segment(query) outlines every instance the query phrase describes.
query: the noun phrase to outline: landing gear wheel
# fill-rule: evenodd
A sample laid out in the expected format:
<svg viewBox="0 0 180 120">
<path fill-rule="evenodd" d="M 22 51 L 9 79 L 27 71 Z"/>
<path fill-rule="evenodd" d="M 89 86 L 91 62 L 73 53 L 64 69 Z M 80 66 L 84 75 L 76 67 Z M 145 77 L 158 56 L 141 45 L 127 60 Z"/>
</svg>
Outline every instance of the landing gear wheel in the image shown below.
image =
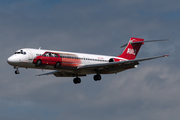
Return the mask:
<svg viewBox="0 0 180 120">
<path fill-rule="evenodd" d="M 40 66 L 42 63 L 42 61 L 41 60 L 37 60 L 36 65 L 36 67 Z"/>
<path fill-rule="evenodd" d="M 54 67 L 55 68 L 59 68 L 61 64 L 59 63 L 61 62 L 57 62 Z"/>
<path fill-rule="evenodd" d="M 79 78 L 74 78 L 73 80 L 74 84 L 77 84 L 81 83 L 81 79 Z"/>
<path fill-rule="evenodd" d="M 96 81 L 100 81 L 101 79 L 101 75 L 94 75 L 94 80 Z"/>
<path fill-rule="evenodd" d="M 17 70 L 16 69 L 15 74 L 19 74 L 19 71 Z"/>
</svg>

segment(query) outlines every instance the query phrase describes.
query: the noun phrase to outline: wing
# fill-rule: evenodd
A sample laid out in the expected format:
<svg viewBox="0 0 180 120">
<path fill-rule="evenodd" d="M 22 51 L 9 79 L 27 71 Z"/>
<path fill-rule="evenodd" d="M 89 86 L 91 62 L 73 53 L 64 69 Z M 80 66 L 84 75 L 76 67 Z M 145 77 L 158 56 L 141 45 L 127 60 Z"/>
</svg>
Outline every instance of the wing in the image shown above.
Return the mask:
<svg viewBox="0 0 180 120">
<path fill-rule="evenodd" d="M 60 71 L 57 70 L 55 71 L 50 72 L 37 75 L 36 74 L 37 77 L 45 75 L 49 75 L 54 74 Z"/>
<path fill-rule="evenodd" d="M 98 72 L 103 74 L 116 73 L 127 69 L 134 68 L 136 64 L 137 65 L 140 63 L 138 62 L 154 59 L 163 57 L 167 57 L 170 55 L 161 55 L 163 56 L 159 56 L 147 58 L 132 60 L 125 61 L 115 62 L 106 63 L 96 64 L 84 65 L 77 68 L 78 69 L 92 69 Z"/>
</svg>

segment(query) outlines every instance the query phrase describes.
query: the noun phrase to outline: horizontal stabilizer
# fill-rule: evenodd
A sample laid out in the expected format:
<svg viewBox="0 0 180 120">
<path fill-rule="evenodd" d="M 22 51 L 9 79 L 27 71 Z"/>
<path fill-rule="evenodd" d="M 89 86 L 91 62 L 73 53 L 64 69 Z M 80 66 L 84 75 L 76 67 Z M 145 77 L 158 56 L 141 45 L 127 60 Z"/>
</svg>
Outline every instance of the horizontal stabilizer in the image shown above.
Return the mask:
<svg viewBox="0 0 180 120">
<path fill-rule="evenodd" d="M 150 42 L 154 42 L 163 41 L 167 41 L 171 39 L 162 39 L 160 40 L 152 40 L 144 41 L 132 42 L 129 43 L 133 44 L 139 43 Z M 122 48 L 127 46 L 128 44 L 128 43 L 122 46 L 120 47 Z"/>
</svg>

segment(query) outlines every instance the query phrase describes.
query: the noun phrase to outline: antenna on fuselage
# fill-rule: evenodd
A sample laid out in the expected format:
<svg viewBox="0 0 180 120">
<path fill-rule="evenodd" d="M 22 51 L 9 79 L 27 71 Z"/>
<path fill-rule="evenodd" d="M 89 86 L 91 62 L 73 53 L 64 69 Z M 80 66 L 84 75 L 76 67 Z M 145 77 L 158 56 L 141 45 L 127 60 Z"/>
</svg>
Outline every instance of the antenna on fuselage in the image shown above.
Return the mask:
<svg viewBox="0 0 180 120">
<path fill-rule="evenodd" d="M 41 48 L 42 47 L 39 47 L 39 51 Z"/>
</svg>

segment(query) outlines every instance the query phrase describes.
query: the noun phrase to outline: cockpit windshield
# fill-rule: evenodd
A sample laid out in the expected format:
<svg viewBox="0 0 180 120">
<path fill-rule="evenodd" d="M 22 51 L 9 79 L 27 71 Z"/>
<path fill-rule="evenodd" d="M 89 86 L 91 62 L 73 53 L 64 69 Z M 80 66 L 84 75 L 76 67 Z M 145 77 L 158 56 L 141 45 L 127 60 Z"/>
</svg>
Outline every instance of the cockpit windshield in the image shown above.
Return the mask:
<svg viewBox="0 0 180 120">
<path fill-rule="evenodd" d="M 25 55 L 27 53 L 25 51 L 21 50 L 20 51 L 16 51 L 15 54 L 21 54 Z"/>
</svg>

